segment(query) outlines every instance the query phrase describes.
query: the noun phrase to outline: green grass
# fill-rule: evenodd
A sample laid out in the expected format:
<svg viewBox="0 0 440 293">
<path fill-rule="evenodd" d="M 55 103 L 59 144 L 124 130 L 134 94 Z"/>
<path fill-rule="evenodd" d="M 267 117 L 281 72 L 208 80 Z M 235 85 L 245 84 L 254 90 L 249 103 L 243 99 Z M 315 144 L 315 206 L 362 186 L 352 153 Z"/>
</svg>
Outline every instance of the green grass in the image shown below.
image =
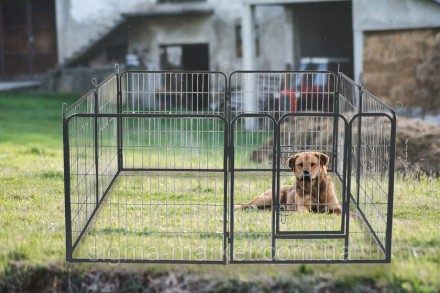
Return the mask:
<svg viewBox="0 0 440 293">
<path fill-rule="evenodd" d="M 79 274 L 93 270 L 104 272 L 127 272 L 134 275 L 140 271 L 177 271 L 183 275 L 196 275 L 202 278 L 224 280 L 230 283 L 223 288 L 247 288 L 246 282 L 258 282 L 265 278 L 273 278 L 280 288 L 289 284 L 291 278 L 302 276 L 311 283 L 310 276 L 326 280 L 325 276 L 331 275 L 337 288 L 358 288 L 359 284 L 371 283 L 398 291 L 421 291 L 430 292 L 439 290 L 440 244 L 440 234 L 437 227 L 440 222 L 440 179 L 414 173 L 406 177 L 396 174 L 392 258 L 392 264 L 346 265 L 308 265 L 304 266 L 244 265 L 215 266 L 199 265 L 121 265 L 114 267 L 106 264 L 96 265 L 85 265 L 65 264 L 64 198 L 61 106 L 63 102 L 73 103 L 74 97 L 43 94 L 24 94 L 0 93 L 0 269 L 0 287 L 7 283 L 24 283 L 26 278 L 40 274 L 44 271 L 51 271 L 64 279 L 71 272 Z M 109 222 L 94 228 L 101 228 L 104 233 L 118 235 L 133 231 L 136 236 L 143 236 L 154 241 L 153 235 L 168 227 L 164 225 L 145 230 L 141 224 L 126 227 Z M 186 191 L 175 196 L 183 202 L 191 202 L 189 196 L 194 193 L 205 199 L 210 195 L 221 192 L 221 187 L 215 188 L 208 184 L 194 182 L 186 185 Z M 220 227 L 216 217 L 204 217 L 208 224 Z M 243 216 L 257 214 L 265 218 L 268 212 L 244 211 Z M 201 229 L 200 241 L 209 241 L 212 237 Z M 195 212 L 187 209 L 174 211 L 190 214 Z M 156 193 L 157 200 L 163 200 L 163 193 Z M 264 226 L 257 226 L 259 232 L 265 230 Z M 255 191 L 261 189 L 263 185 L 255 187 Z M 139 196 L 132 192 L 132 197 Z"/>
</svg>

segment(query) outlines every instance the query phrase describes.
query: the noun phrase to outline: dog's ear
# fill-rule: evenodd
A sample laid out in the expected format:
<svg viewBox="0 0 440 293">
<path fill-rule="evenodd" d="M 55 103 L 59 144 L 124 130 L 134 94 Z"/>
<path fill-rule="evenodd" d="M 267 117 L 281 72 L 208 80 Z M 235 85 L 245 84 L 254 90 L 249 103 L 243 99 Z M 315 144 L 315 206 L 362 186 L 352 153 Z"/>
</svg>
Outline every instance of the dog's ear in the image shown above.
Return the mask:
<svg viewBox="0 0 440 293">
<path fill-rule="evenodd" d="M 286 161 L 286 165 L 290 167 L 289 168 L 293 171 L 295 166 L 295 161 L 298 157 L 299 155 L 297 154 L 291 157 Z"/>
<path fill-rule="evenodd" d="M 320 164 L 323 166 L 327 166 L 330 161 L 330 160 L 329 156 L 326 155 L 322 153 L 318 152 L 315 153 L 315 154 L 318 158 L 320 160 Z"/>
</svg>

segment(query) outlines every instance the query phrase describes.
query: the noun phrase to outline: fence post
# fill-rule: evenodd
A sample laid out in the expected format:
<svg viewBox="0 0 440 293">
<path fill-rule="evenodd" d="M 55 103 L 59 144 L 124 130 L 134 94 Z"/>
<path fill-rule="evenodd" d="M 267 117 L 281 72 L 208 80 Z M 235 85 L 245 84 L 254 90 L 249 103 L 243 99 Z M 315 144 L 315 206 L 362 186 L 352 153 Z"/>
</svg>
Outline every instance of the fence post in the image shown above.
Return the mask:
<svg viewBox="0 0 440 293">
<path fill-rule="evenodd" d="M 344 176 L 346 176 L 345 180 L 346 190 L 346 202 L 344 203 L 345 207 L 343 205 L 343 210 L 346 210 L 345 214 L 343 213 L 345 217 L 345 232 L 344 253 L 344 260 L 348 260 L 349 256 L 349 239 L 350 233 L 349 235 L 350 227 L 350 206 L 351 184 L 351 177 L 352 167 L 351 163 L 352 159 L 351 153 L 352 145 L 352 124 L 353 120 L 351 119 L 348 124 L 345 136 L 345 157 L 346 163 L 345 172 Z"/>
<path fill-rule="evenodd" d="M 68 122 L 65 110 L 63 110 L 63 134 L 64 168 L 64 178 L 65 200 L 65 220 L 66 242 L 66 260 L 71 262 L 72 258 L 72 241 L 71 212 L 71 206 L 70 195 L 71 191 L 70 180 L 70 158 L 69 141 Z"/>
<path fill-rule="evenodd" d="M 387 262 L 391 262 L 391 255 L 392 233 L 393 210 L 394 196 L 394 178 L 396 150 L 396 130 L 397 126 L 396 115 L 394 112 L 391 122 L 391 135 L 389 155 L 390 155 L 389 170 L 388 198 L 387 215 L 386 240 L 385 246 L 386 250 L 385 259 Z"/>
<path fill-rule="evenodd" d="M 339 74 L 339 68 L 338 71 L 338 75 L 334 82 L 335 83 L 334 88 L 334 89 L 333 114 L 334 114 L 333 139 L 332 168 L 335 174 L 336 173 L 338 172 L 337 166 L 338 166 L 337 160 L 338 154 L 338 122 L 337 116 L 339 113 L 339 80 L 341 77 Z"/>
<path fill-rule="evenodd" d="M 117 120 L 117 146 L 118 168 L 118 172 L 122 171 L 123 166 L 123 162 L 122 141 L 122 117 L 118 117 Z M 122 93 L 121 88 L 122 78 L 120 74 L 119 76 L 119 68 L 118 66 L 117 75 L 117 112 L 118 114 L 122 114 Z"/>
<path fill-rule="evenodd" d="M 361 134 L 362 128 L 362 115 L 361 115 L 360 115 L 358 119 L 358 130 L 357 141 L 358 147 L 357 145 L 357 149 L 356 176 L 356 205 L 358 209 L 359 207 L 360 191 L 360 182 L 361 160 L 361 148 L 362 132 Z M 363 87 L 359 87 L 359 98 L 358 113 L 362 114 L 363 110 Z"/>
<path fill-rule="evenodd" d="M 98 118 L 99 117 L 95 116 L 94 121 L 94 134 L 95 164 L 95 169 L 96 175 L 95 180 L 96 188 L 95 193 L 96 191 L 96 207 L 98 207 L 99 203 L 99 161 L 98 154 L 99 156 L 98 149 L 98 129 L 99 131 L 98 124 Z M 99 113 L 99 89 L 98 87 L 94 93 L 94 113 L 97 114 Z"/>
</svg>

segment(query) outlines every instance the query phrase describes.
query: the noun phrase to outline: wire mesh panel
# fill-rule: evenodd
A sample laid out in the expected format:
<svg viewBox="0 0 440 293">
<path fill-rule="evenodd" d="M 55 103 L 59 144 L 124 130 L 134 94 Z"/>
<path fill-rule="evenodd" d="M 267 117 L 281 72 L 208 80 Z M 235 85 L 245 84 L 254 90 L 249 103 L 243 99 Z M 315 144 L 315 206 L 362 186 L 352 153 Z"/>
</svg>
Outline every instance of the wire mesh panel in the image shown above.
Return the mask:
<svg viewBox="0 0 440 293">
<path fill-rule="evenodd" d="M 388 115 L 383 107 L 374 101 L 364 101 L 374 99 L 368 92 L 362 92 L 363 105 L 375 105 L 372 108 L 368 107 L 363 108 L 362 114 L 355 116 L 352 121 L 358 123 L 360 130 L 357 136 L 352 138 L 352 144 L 353 148 L 351 169 L 350 184 L 353 206 L 355 206 L 356 216 L 362 218 L 366 226 L 369 227 L 371 240 L 377 247 L 377 255 L 381 258 L 390 258 L 391 219 L 392 221 L 390 201 L 392 203 L 392 187 L 394 174 L 390 173 L 390 168 L 394 163 L 395 158 L 393 154 L 393 139 L 395 131 L 395 117 Z M 365 237 L 362 233 L 355 236 Z M 382 108 L 379 112 L 377 107 Z M 352 168 L 354 164 L 357 168 Z"/>
<path fill-rule="evenodd" d="M 315 215 L 298 213 L 295 206 L 288 212 L 280 197 L 284 189 L 290 189 L 296 185 L 293 173 L 285 164 L 288 158 L 298 153 L 306 151 L 318 151 L 331 156 L 337 156 L 333 137 L 339 137 L 341 148 L 340 155 L 341 159 L 340 164 L 344 164 L 344 148 L 346 129 L 345 119 L 338 119 L 332 114 L 335 94 L 335 75 L 328 72 L 235 72 L 230 76 L 231 96 L 231 144 L 233 156 L 231 160 L 231 238 L 231 260 L 237 262 L 325 261 L 321 253 L 323 245 L 330 246 L 335 250 L 344 250 L 343 217 L 334 215 Z M 340 239 L 322 243 L 319 235 L 314 241 L 310 257 L 297 258 L 301 251 L 310 248 L 310 240 L 286 240 L 286 235 L 315 233 L 321 235 L 329 232 L 341 234 Z M 342 182 L 343 171 L 339 176 L 335 175 L 333 180 L 337 186 L 339 201 L 342 202 L 344 189 Z M 337 124 L 341 124 L 340 134 L 334 129 Z M 331 172 L 334 164 L 330 162 L 328 167 Z"/>
<path fill-rule="evenodd" d="M 276 118 L 282 117 L 281 115 L 297 111 L 320 112 L 333 112 L 333 108 L 336 84 L 336 77 L 334 73 L 325 71 L 319 71 L 309 72 L 305 71 L 259 72 L 245 72 L 239 71 L 231 74 L 229 81 L 231 90 L 231 107 L 232 113 L 243 113 L 262 112 L 267 113 Z"/>
<path fill-rule="evenodd" d="M 129 72 L 121 75 L 122 113 L 127 114 L 142 114 L 157 115 L 148 119 L 132 118 L 128 115 L 122 120 L 122 138 L 124 165 L 124 169 L 204 169 L 213 167 L 222 168 L 222 151 L 224 139 L 224 126 L 222 121 L 201 119 L 166 119 L 166 115 L 216 115 L 225 118 L 225 103 L 226 77 L 219 73 L 175 73 L 163 72 L 151 73 Z M 212 141 L 211 145 L 207 146 L 202 141 Z M 202 108 L 200 100 L 207 106 Z"/>
<path fill-rule="evenodd" d="M 171 261 L 221 263 L 225 262 L 227 181 L 226 154 L 226 121 L 224 108 L 208 108 L 212 100 L 223 100 L 225 95 L 226 79 L 221 73 L 170 73 L 160 72 L 150 73 L 128 72 L 121 76 L 119 115 L 112 116 L 113 107 L 103 119 L 116 120 L 117 135 L 120 139 L 119 151 L 120 169 L 96 217 L 84 233 L 84 237 L 74 254 L 75 259 L 106 260 L 128 262 L 167 262 Z M 107 98 L 103 92 L 103 105 Z M 200 107 L 201 99 L 204 105 Z"/>
<path fill-rule="evenodd" d="M 350 205 L 350 223 L 348 249 L 349 259 L 356 260 L 390 260 L 393 189 L 395 150 L 394 152 L 396 126 L 395 115 L 393 110 L 381 102 L 373 95 L 355 83 L 341 73 L 340 78 L 340 102 L 342 113 L 350 119 L 350 144 L 347 183 Z"/>
<path fill-rule="evenodd" d="M 98 198 L 96 192 L 97 184 L 95 152 L 96 141 L 94 136 L 95 130 L 95 122 L 93 117 L 75 117 L 63 125 L 64 129 L 64 144 L 68 143 L 68 148 L 64 151 L 66 195 L 66 243 L 68 257 L 72 249 L 72 245 L 78 242 L 82 232 L 85 228 L 98 203 Z M 84 96 L 71 106 L 64 111 L 64 120 L 68 117 L 79 114 L 92 113 L 95 111 L 95 92 L 91 91 Z"/>
<path fill-rule="evenodd" d="M 374 244 L 377 248 L 377 254 L 382 258 L 389 257 L 389 244 L 387 244 L 390 230 L 391 220 L 390 200 L 392 200 L 392 192 L 390 192 L 390 183 L 392 186 L 392 180 L 393 174 L 389 173 L 391 161 L 394 160 L 392 152 L 392 135 L 395 124 L 391 118 L 381 113 L 366 113 L 355 117 L 353 121 L 359 122 L 361 130 L 356 137 L 352 137 L 352 162 L 350 170 L 350 181 L 352 209 L 355 213 L 356 217 L 360 218 L 364 221 L 364 225 L 369 228 L 370 245 Z M 365 233 L 363 231 L 356 233 L 352 230 L 350 237 L 356 238 L 357 237 L 365 238 Z M 368 256 L 356 255 L 361 259 Z"/>
<path fill-rule="evenodd" d="M 118 146 L 117 123 L 117 117 L 96 117 L 97 137 L 97 153 L 96 153 L 98 165 L 97 173 L 99 177 L 98 180 L 98 194 L 100 198 L 105 194 L 118 171 Z M 118 113 L 117 104 L 118 81 L 118 77 L 115 73 L 100 84 L 97 88 L 97 113 L 114 114 Z"/>
<path fill-rule="evenodd" d="M 231 122 L 231 137 L 232 155 L 230 163 L 231 175 L 231 245 L 230 257 L 232 261 L 266 261 L 272 259 L 273 235 L 273 214 L 271 211 L 272 201 L 275 196 L 275 192 L 274 185 L 275 181 L 274 158 L 260 163 L 252 161 L 250 158 L 255 149 L 260 148 L 259 152 L 270 152 L 274 153 L 275 141 L 273 138 L 273 131 L 263 129 L 252 131 L 246 131 L 244 126 L 245 120 L 250 117 L 242 116 L 238 116 Z M 264 192 L 270 192 L 268 203 L 264 202 L 260 209 L 245 210 L 240 208 L 240 204 L 245 204 Z M 266 116 L 263 121 L 267 126 L 275 121 Z M 261 146 L 266 142 L 267 144 L 261 150 Z"/>
<path fill-rule="evenodd" d="M 339 173 L 334 166 L 337 162 L 343 167 L 345 163 L 344 144 L 347 132 L 347 123 L 343 117 L 330 114 L 315 113 L 311 115 L 307 113 L 293 113 L 280 119 L 279 143 L 280 171 L 277 179 L 281 196 L 283 187 L 288 187 L 296 193 L 296 201 L 288 205 L 282 204 L 280 196 L 278 198 L 279 205 L 277 211 L 277 232 L 281 234 L 314 234 L 318 235 L 333 234 L 344 234 L 344 216 L 338 215 L 344 212 L 342 207 L 346 198 L 344 181 L 344 169 Z M 298 173 L 291 164 L 290 158 L 295 158 L 294 155 L 312 151 L 313 156 L 310 166 L 306 166 L 313 173 L 316 168 L 316 175 L 313 180 L 301 180 L 302 173 Z M 339 153 L 334 148 L 333 139 L 339 142 L 341 160 L 330 160 L 333 154 Z M 321 215 L 311 215 L 307 213 L 297 213 L 304 210 L 304 207 L 309 207 Z M 299 156 L 295 165 L 307 164 Z M 324 187 L 327 183 L 330 186 Z M 339 126 L 336 130 L 335 125 Z"/>
<path fill-rule="evenodd" d="M 163 262 L 170 261 L 193 262 L 222 262 L 224 255 L 224 204 L 225 195 L 224 177 L 221 172 L 207 172 L 141 171 L 136 172 L 124 171 L 118 177 L 100 210 L 93 225 L 91 225 L 76 252 L 75 256 L 80 259 L 105 260 L 120 262 L 141 262 L 146 261 Z"/>
<path fill-rule="evenodd" d="M 100 84 L 95 90 L 88 93 L 64 112 L 65 123 L 64 128 L 64 141 L 69 147 L 68 155 L 65 159 L 66 176 L 68 176 L 66 198 L 67 205 L 66 210 L 66 230 L 69 238 L 68 243 L 68 251 L 71 256 L 82 238 L 86 233 L 92 220 L 111 185 L 118 173 L 117 130 L 116 118 L 101 117 L 97 114 L 106 113 L 117 113 L 117 94 L 118 78 L 116 74 L 111 76 Z"/>
<path fill-rule="evenodd" d="M 121 76 L 122 113 L 127 113 L 168 114 L 172 113 L 213 114 L 225 114 L 225 106 L 226 78 L 224 74 L 217 72 L 158 72 L 124 72 Z"/>
</svg>

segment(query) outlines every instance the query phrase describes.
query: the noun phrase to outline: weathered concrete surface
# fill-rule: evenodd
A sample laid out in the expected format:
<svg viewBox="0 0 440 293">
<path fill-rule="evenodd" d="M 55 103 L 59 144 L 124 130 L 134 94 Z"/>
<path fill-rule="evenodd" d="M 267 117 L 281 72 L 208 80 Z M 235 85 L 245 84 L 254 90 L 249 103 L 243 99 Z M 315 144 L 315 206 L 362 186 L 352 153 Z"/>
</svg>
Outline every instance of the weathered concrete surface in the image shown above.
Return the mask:
<svg viewBox="0 0 440 293">
<path fill-rule="evenodd" d="M 241 1 L 229 0 L 209 0 L 205 3 L 156 4 L 155 0 L 129 0 L 125 1 L 113 0 L 56 0 L 57 26 L 59 61 L 61 65 L 69 58 L 98 39 L 112 28 L 121 23 L 126 26 L 129 33 L 128 44 L 128 51 L 144 52 L 144 58 L 158 70 L 160 61 L 159 46 L 169 44 L 183 44 L 208 43 L 210 50 L 210 70 L 242 69 L 241 57 L 236 55 L 236 25 L 240 24 L 242 9 Z M 258 68 L 273 69 L 284 69 L 286 56 L 284 40 L 284 9 L 280 6 L 259 7 L 256 12 L 259 29 L 259 41 L 261 55 L 257 58 Z M 215 13 L 205 16 L 198 16 L 185 12 L 188 5 L 192 7 L 211 7 Z M 145 18 L 139 17 L 140 21 L 133 27 L 123 21 L 125 15 L 135 13 L 139 15 L 145 14 Z M 179 15 L 174 15 L 179 8 L 183 12 Z"/>
<path fill-rule="evenodd" d="M 44 87 L 51 91 L 62 93 L 74 93 L 80 95 L 82 95 L 93 89 L 92 79 L 95 77 L 98 83 L 102 82 L 108 76 L 115 72 L 115 69 L 111 67 L 105 68 L 69 68 L 63 69 L 57 72 L 57 74 L 51 76 L 44 81 Z"/>
<path fill-rule="evenodd" d="M 152 3 L 154 0 L 95 0 L 91 1 L 85 0 L 56 0 L 57 43 L 58 49 L 58 61 L 61 65 L 68 58 L 85 46 L 90 42 L 106 31 L 121 19 L 121 13 L 134 11 L 138 5 Z"/>
<path fill-rule="evenodd" d="M 440 5 L 429 1 L 421 0 L 353 0 L 353 30 L 358 31 L 387 30 L 438 27 L 440 26 Z"/>
</svg>

